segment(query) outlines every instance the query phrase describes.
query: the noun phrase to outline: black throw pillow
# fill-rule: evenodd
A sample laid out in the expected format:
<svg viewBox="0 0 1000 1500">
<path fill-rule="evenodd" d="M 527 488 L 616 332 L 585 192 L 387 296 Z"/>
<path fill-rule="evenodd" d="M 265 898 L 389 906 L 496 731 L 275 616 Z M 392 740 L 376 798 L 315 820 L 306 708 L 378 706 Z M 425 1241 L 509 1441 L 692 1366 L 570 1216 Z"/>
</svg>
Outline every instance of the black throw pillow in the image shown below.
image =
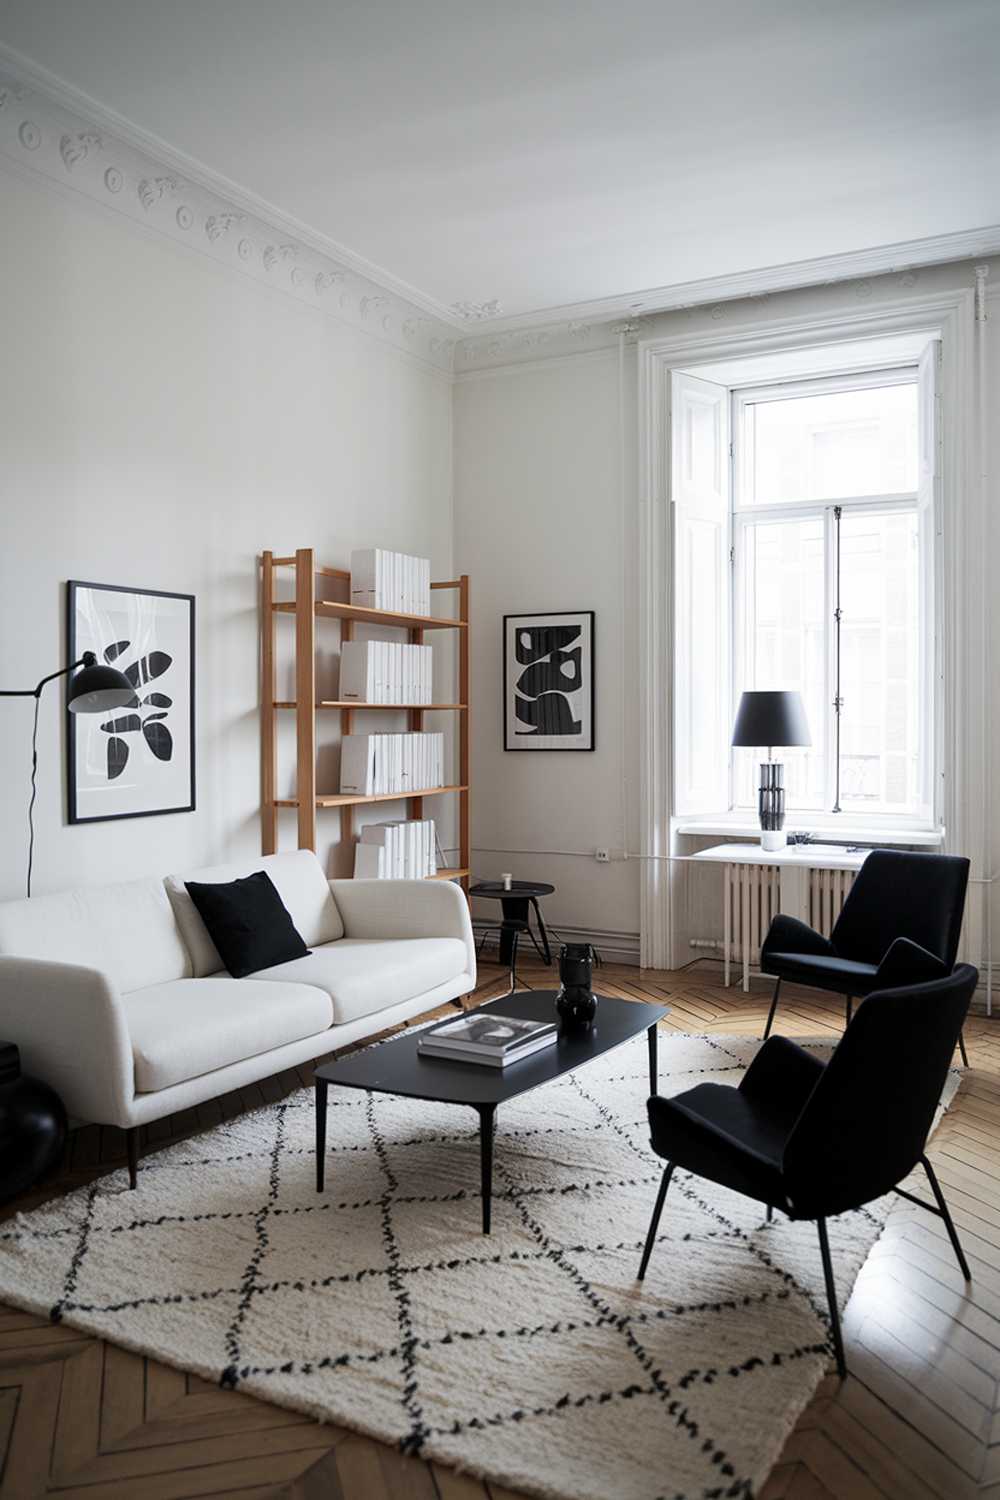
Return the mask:
<svg viewBox="0 0 1000 1500">
<path fill-rule="evenodd" d="M 229 973 L 236 978 L 242 978 L 259 970 L 306 956 L 309 950 L 298 932 L 273 883 L 265 871 L 226 883 L 185 882 L 186 887 Z"/>
</svg>

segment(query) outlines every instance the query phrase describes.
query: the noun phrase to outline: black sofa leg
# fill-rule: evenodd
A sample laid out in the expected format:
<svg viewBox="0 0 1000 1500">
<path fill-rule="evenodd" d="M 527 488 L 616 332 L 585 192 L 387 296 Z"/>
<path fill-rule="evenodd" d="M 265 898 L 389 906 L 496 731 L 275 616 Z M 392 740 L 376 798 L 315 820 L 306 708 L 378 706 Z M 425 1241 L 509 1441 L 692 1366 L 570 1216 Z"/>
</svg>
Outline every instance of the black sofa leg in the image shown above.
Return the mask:
<svg viewBox="0 0 1000 1500">
<path fill-rule="evenodd" d="M 959 1046 L 962 1063 L 965 1068 L 969 1068 L 969 1064 L 964 1037 L 964 1029 L 959 1033 Z"/>
<path fill-rule="evenodd" d="M 669 1163 L 664 1171 L 653 1212 L 646 1240 L 638 1275 L 640 1282 L 644 1278 L 654 1243 L 668 1187 L 674 1167 L 674 1163 Z"/>
<path fill-rule="evenodd" d="M 130 1190 L 136 1189 L 137 1185 L 139 1135 L 139 1127 L 132 1127 L 126 1130 L 126 1144 L 128 1164 Z"/>
<path fill-rule="evenodd" d="M 945 1199 L 932 1166 L 924 1155 L 921 1161 L 927 1175 L 940 1214 L 943 1220 L 964 1279 L 968 1282 L 972 1281 L 971 1272 L 967 1262 Z"/>
<path fill-rule="evenodd" d="M 766 1040 L 770 1034 L 775 1015 L 782 981 L 779 977 L 776 981 L 771 1003 L 762 1039 Z"/>
<path fill-rule="evenodd" d="M 838 1306 L 825 1219 L 819 1217 L 817 1224 L 821 1253 L 838 1375 L 843 1380 L 847 1375 Z"/>
</svg>

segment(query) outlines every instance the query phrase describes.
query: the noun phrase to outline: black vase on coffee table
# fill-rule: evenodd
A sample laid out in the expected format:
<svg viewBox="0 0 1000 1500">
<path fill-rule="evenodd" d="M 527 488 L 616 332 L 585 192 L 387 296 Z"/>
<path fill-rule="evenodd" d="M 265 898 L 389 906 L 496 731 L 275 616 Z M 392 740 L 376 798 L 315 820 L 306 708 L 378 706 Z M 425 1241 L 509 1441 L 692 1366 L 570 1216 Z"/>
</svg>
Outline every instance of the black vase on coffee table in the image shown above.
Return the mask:
<svg viewBox="0 0 1000 1500">
<path fill-rule="evenodd" d="M 560 988 L 556 996 L 555 1006 L 563 1031 L 576 1032 L 588 1030 L 593 1024 L 597 1008 L 597 999 L 592 988 L 592 970 L 595 954 L 590 944 L 563 944 L 560 953 Z"/>
<path fill-rule="evenodd" d="M 49 1084 L 21 1075 L 19 1050 L 13 1043 L 0 1043 L 0 1201 L 5 1201 L 32 1184 L 61 1157 L 66 1138 L 67 1116 L 61 1100 Z"/>
</svg>

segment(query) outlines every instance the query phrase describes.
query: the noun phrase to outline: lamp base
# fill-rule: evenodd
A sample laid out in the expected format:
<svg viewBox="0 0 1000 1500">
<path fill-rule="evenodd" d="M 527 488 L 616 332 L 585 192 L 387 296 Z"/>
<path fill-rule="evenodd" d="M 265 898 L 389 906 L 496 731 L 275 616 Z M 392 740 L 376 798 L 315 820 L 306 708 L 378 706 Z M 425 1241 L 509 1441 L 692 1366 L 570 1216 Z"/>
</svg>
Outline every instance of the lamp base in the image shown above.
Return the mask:
<svg viewBox="0 0 1000 1500">
<path fill-rule="evenodd" d="M 769 852 L 777 852 L 787 847 L 787 836 L 784 830 L 762 830 L 760 843 L 763 850 Z"/>
</svg>

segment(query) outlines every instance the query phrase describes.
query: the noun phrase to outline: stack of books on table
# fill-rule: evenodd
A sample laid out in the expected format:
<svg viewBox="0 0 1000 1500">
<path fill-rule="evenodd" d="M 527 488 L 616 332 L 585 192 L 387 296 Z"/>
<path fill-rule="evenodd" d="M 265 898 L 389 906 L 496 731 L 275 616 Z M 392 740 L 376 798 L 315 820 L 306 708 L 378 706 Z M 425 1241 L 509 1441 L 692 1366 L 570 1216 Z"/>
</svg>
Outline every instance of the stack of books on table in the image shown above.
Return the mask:
<svg viewBox="0 0 1000 1500">
<path fill-rule="evenodd" d="M 513 1018 L 494 1013 L 473 1012 L 459 1018 L 446 1020 L 422 1032 L 418 1040 L 418 1054 L 426 1057 L 447 1059 L 491 1067 L 502 1068 L 554 1045 L 557 1039 L 557 1023 Z"/>
<path fill-rule="evenodd" d="M 342 740 L 340 789 L 342 793 L 370 796 L 396 793 L 406 796 L 421 790 L 429 790 L 443 785 L 444 737 L 442 732 L 410 732 L 396 734 L 378 733 L 345 735 Z"/>
<path fill-rule="evenodd" d="M 351 558 L 351 603 L 356 606 L 399 613 L 407 613 L 430 616 L 430 560 L 376 548 L 352 551 Z"/>
<path fill-rule="evenodd" d="M 406 879 L 421 879 L 435 875 L 437 871 L 435 824 L 433 820 L 400 820 L 366 826 L 362 831 L 356 849 L 354 878 Z"/>
<path fill-rule="evenodd" d="M 340 690 L 340 700 L 374 704 L 422 705 L 432 703 L 432 673 L 433 651 L 431 646 L 372 640 L 343 642 L 341 649 Z"/>
</svg>

